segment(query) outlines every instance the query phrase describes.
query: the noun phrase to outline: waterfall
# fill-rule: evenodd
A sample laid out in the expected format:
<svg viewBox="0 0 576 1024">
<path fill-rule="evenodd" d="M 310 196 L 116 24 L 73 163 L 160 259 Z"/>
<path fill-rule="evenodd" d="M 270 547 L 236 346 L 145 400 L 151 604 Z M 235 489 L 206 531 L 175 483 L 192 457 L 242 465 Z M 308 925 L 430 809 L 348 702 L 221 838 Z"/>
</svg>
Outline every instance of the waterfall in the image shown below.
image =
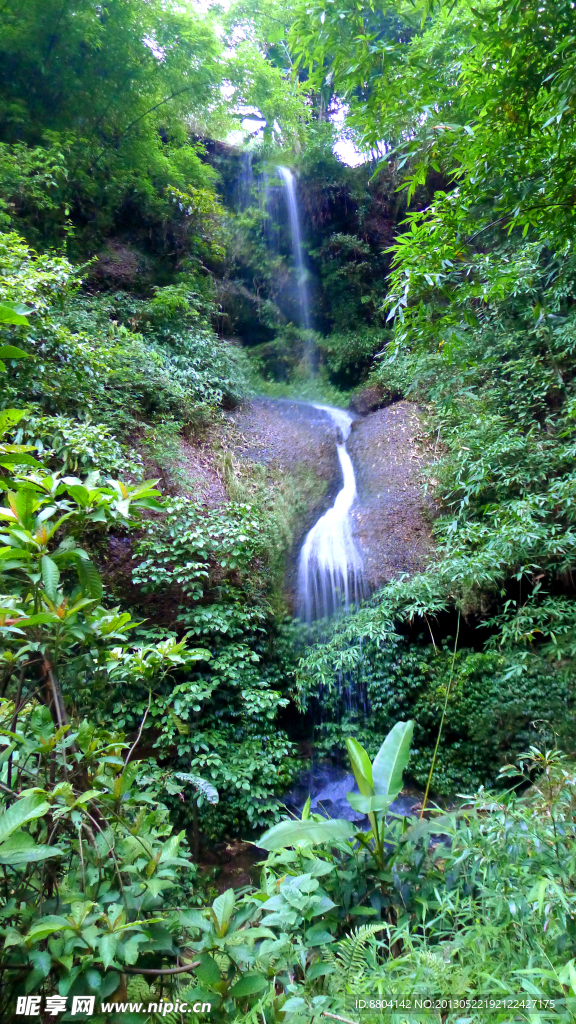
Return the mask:
<svg viewBox="0 0 576 1024">
<path fill-rule="evenodd" d="M 241 211 L 245 210 L 251 204 L 252 198 L 252 186 L 254 181 L 253 164 L 253 154 L 247 151 L 242 153 L 240 167 L 237 184 L 238 198 L 238 206 Z"/>
<path fill-rule="evenodd" d="M 295 180 L 291 170 L 283 166 L 277 166 L 285 185 L 288 205 L 293 251 L 297 274 L 298 297 L 301 313 L 302 327 L 308 330 L 311 326 L 310 309 L 306 277 L 306 270 L 303 260 L 299 216 L 295 188 Z"/>
<path fill-rule="evenodd" d="M 265 167 L 259 178 L 259 198 L 260 206 L 263 216 L 263 231 L 267 248 L 270 253 L 274 254 L 278 254 L 279 250 L 279 242 L 277 226 L 279 220 L 278 211 L 278 197 L 277 195 L 278 189 L 271 188 L 270 177 Z"/>
<path fill-rule="evenodd" d="M 313 406 L 328 414 L 336 427 L 338 435 L 337 451 L 343 479 L 343 484 L 332 507 L 319 519 L 306 536 L 300 555 L 299 570 L 299 616 L 309 622 L 329 616 L 360 601 L 364 593 L 363 558 L 353 539 L 349 513 L 356 496 L 356 483 L 353 465 L 346 448 L 346 441 L 351 431 L 352 417 L 343 410 L 321 405 Z"/>
</svg>

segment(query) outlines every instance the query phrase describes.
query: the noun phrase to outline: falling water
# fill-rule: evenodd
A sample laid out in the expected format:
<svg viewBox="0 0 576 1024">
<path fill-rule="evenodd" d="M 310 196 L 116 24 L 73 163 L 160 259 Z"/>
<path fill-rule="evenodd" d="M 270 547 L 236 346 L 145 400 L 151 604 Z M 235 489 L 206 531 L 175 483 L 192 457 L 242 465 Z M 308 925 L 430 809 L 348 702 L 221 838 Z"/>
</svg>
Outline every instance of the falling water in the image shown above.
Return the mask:
<svg viewBox="0 0 576 1024">
<path fill-rule="evenodd" d="M 240 171 L 238 177 L 237 187 L 238 195 L 238 205 L 240 210 L 243 211 L 250 205 L 252 197 L 252 188 L 254 180 L 253 163 L 253 153 L 246 151 L 241 156 Z"/>
<path fill-rule="evenodd" d="M 352 417 L 343 410 L 321 405 L 313 406 L 328 414 L 336 427 L 338 434 L 337 451 L 343 478 L 343 485 L 336 498 L 334 505 L 319 519 L 306 536 L 300 555 L 299 570 L 299 604 L 300 616 L 308 622 L 326 617 L 359 602 L 364 592 L 363 562 L 361 554 L 353 540 L 349 514 L 357 493 L 354 469 L 345 443 L 351 431 Z"/>
<path fill-rule="evenodd" d="M 306 277 L 306 270 L 303 260 L 299 219 L 295 188 L 295 180 L 291 170 L 283 166 L 278 166 L 278 170 L 285 183 L 289 214 L 294 258 L 296 264 L 298 295 L 301 312 L 302 326 L 308 330 L 311 326 L 310 309 Z"/>
<path fill-rule="evenodd" d="M 264 167 L 259 178 L 259 201 L 263 217 L 262 228 L 267 248 L 270 253 L 275 255 L 279 253 L 279 242 L 277 225 L 279 220 L 278 207 L 278 189 L 272 187 L 269 174 Z"/>
</svg>

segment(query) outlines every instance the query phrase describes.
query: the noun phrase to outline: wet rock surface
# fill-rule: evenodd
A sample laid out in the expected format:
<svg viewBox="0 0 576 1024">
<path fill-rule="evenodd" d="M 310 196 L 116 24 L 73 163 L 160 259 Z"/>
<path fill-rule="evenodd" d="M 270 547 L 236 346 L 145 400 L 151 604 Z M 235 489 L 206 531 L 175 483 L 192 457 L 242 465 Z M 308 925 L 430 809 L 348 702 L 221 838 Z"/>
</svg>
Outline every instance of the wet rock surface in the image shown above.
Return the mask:
<svg viewBox="0 0 576 1024">
<path fill-rule="evenodd" d="M 310 403 L 261 397 L 245 404 L 231 415 L 236 428 L 235 453 L 243 458 L 252 460 L 296 477 L 303 472 L 311 474 L 320 482 L 308 504 L 287 565 L 286 588 L 291 604 L 295 602 L 297 579 L 298 556 L 304 537 L 317 520 L 332 504 L 341 486 L 341 473 L 336 446 L 336 430 L 328 415 L 317 409 Z"/>
<path fill-rule="evenodd" d="M 431 525 L 434 514 L 434 500 L 425 496 L 422 468 L 426 461 L 426 454 L 418 438 L 421 429 L 416 407 L 411 403 L 401 401 L 355 420 L 347 446 L 355 468 L 358 498 L 352 512 L 355 534 L 364 554 L 366 579 L 371 591 L 405 572 L 411 574 L 423 570 L 431 551 Z"/>
<path fill-rule="evenodd" d="M 287 470 L 293 470 L 298 463 L 308 466 L 329 485 L 337 485 L 340 470 L 335 446 L 336 434 L 334 426 L 326 414 L 309 403 L 289 400 L 259 397 L 252 400 L 230 415 L 240 433 L 236 448 L 244 457 L 267 464 L 275 462 Z"/>
<path fill-rule="evenodd" d="M 415 573 L 424 567 L 431 549 L 431 524 L 434 513 L 433 500 L 425 496 L 422 468 L 426 460 L 424 449 L 418 438 L 421 429 L 416 405 L 401 401 L 355 418 L 347 445 L 355 470 L 358 496 L 351 513 L 355 538 L 362 549 L 368 586 L 372 591 L 404 572 Z M 295 539 L 295 549 L 288 565 L 287 591 L 294 594 L 297 571 L 297 557 L 304 535 L 333 502 L 342 482 L 336 447 L 336 431 L 328 415 L 307 402 L 267 398 L 256 398 L 231 414 L 236 430 L 235 450 L 241 457 L 279 468 L 283 472 L 296 473 L 302 467 L 312 472 L 324 483 L 308 511 L 301 535 Z"/>
</svg>

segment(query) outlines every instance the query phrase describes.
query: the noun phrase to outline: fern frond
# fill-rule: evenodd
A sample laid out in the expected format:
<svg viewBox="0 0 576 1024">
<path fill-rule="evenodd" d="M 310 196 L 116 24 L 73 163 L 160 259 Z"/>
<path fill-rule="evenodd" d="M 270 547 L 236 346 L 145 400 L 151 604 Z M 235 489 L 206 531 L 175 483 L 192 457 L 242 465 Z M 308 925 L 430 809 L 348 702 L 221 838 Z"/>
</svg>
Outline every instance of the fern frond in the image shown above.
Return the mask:
<svg viewBox="0 0 576 1024">
<path fill-rule="evenodd" d="M 147 1004 L 152 1000 L 150 987 L 142 975 L 129 975 L 127 985 L 127 997 L 128 1001 L 139 1002 Z"/>
<path fill-rule="evenodd" d="M 230 957 L 224 952 L 219 951 L 215 951 L 213 955 L 216 962 L 222 973 L 225 975 L 227 972 L 231 962 Z"/>
<path fill-rule="evenodd" d="M 269 970 L 273 970 L 283 959 L 283 955 L 281 951 L 277 953 L 266 953 L 265 958 L 255 960 L 250 969 L 254 971 L 258 971 L 267 975 Z"/>
<path fill-rule="evenodd" d="M 351 977 L 357 978 L 366 972 L 370 966 L 366 958 L 365 948 L 369 940 L 380 931 L 387 930 L 387 925 L 383 922 L 359 926 L 355 929 L 344 939 L 337 943 L 335 951 L 335 960 L 348 981 Z"/>
<path fill-rule="evenodd" d="M 429 969 L 436 981 L 442 981 L 447 978 L 451 973 L 453 968 L 451 962 L 447 962 L 434 952 L 430 950 L 417 950 L 416 957 L 420 965 Z"/>
</svg>

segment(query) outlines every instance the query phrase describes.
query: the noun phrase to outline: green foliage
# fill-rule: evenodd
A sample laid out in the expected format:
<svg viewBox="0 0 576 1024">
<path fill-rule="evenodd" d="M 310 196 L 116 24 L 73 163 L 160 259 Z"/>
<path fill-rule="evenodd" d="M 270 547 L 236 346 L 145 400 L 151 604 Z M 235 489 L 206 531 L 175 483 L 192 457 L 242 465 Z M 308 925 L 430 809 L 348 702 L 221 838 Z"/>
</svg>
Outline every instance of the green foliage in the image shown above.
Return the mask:
<svg viewBox="0 0 576 1024">
<path fill-rule="evenodd" d="M 362 745 L 352 737 L 348 737 L 346 743 L 351 765 L 360 793 L 347 793 L 347 800 L 352 808 L 367 815 L 371 830 L 367 833 L 359 833 L 353 822 L 337 819 L 322 820 L 318 815 L 310 815 L 310 800 L 305 807 L 301 821 L 282 821 L 260 838 L 259 843 L 266 850 L 277 851 L 291 846 L 297 848 L 303 846 L 325 844 L 336 845 L 354 835 L 354 840 L 360 843 L 363 851 L 373 857 L 376 869 L 383 873 L 390 858 L 390 850 L 386 843 L 390 827 L 386 817 L 391 805 L 402 789 L 404 771 L 409 761 L 414 722 L 398 722 L 390 731 L 381 746 L 372 765 Z"/>
<path fill-rule="evenodd" d="M 483 793 L 462 807 L 459 827 L 453 831 L 451 845 L 429 850 L 422 876 L 420 934 L 406 933 L 402 955 L 365 974 L 366 991 L 386 991 L 389 985 L 409 985 L 414 992 L 429 991 L 440 994 L 448 976 L 454 991 L 464 996 L 474 991 L 519 993 L 559 999 L 558 1014 L 568 1020 L 573 1010 L 563 1002 L 565 996 L 573 997 L 571 988 L 561 988 L 569 976 L 574 942 L 570 914 L 572 860 L 569 822 L 573 797 L 573 771 L 555 751 L 539 752 L 533 748 L 522 761 L 532 772 L 545 770 L 535 789 L 522 798 L 508 796 L 495 800 Z"/>
<path fill-rule="evenodd" d="M 152 301 L 66 299 L 77 286 L 77 272 L 65 258 L 36 255 L 13 233 L 0 236 L 0 298 L 22 297 L 36 312 L 32 323 L 17 329 L 27 346 L 38 358 L 11 364 L 4 392 L 4 400 L 32 403 L 43 412 L 57 416 L 65 409 L 83 420 L 87 415 L 102 420 L 120 430 L 133 427 L 139 416 L 176 416 L 182 421 L 196 422 L 202 410 L 211 410 L 223 403 L 234 404 L 244 392 L 245 384 L 241 364 L 229 347 L 217 340 L 205 324 L 202 306 L 194 303 L 195 294 L 181 287 L 176 290 L 177 301 L 174 307 L 174 289 L 158 289 Z M 80 447 L 76 459 L 80 465 L 88 465 L 81 433 L 89 428 L 78 426 Z M 112 454 L 100 444 L 93 455 L 96 463 L 100 453 L 107 462 Z M 66 444 L 58 443 L 58 453 L 66 458 Z M 174 318 L 178 316 L 179 331 L 174 332 Z M 142 332 L 133 330 L 142 324 Z"/>
<path fill-rule="evenodd" d="M 144 966 L 159 956 L 176 957 L 186 934 L 176 911 L 184 893 L 193 905 L 192 885 L 194 873 L 182 834 L 174 834 L 158 792 L 146 777 L 146 762 L 128 760 L 125 738 L 86 721 L 55 727 L 48 709 L 32 701 L 16 704 L 0 701 L 0 734 L 2 745 L 2 816 L 0 856 L 5 867 L 2 899 L 3 969 L 5 976 L 2 999 L 5 1013 L 11 1018 L 16 993 L 42 990 L 65 995 L 88 991 L 103 999 L 118 990 L 125 965 Z"/>
<path fill-rule="evenodd" d="M 221 173 L 228 206 L 226 224 L 228 235 L 222 281 L 218 282 L 223 332 L 238 335 L 259 356 L 265 380 L 293 381 L 303 356 L 303 337 L 295 277 L 291 234 L 284 186 L 277 173 L 277 163 L 286 163 L 295 170 L 305 268 L 315 334 L 311 336 L 323 367 L 328 356 L 331 383 L 348 388 L 368 372 L 374 353 L 383 347 L 378 336 L 383 320 L 381 312 L 390 257 L 386 251 L 404 211 L 405 199 L 394 194 L 401 179 L 392 168 L 347 168 L 331 151 L 336 141 L 336 131 L 322 113 L 308 128 L 306 148 L 300 153 L 283 154 L 265 144 L 253 146 L 239 158 L 214 160 Z M 427 189 L 418 190 L 419 203 L 430 198 Z M 322 98 L 315 94 L 310 103 L 322 105 Z M 298 379 L 298 386 L 305 387 L 307 381 Z"/>
<path fill-rule="evenodd" d="M 16 216 L 25 217 L 25 211 L 41 216 L 45 223 L 51 222 L 51 229 L 66 237 L 70 229 L 63 191 L 66 187 L 67 171 L 64 153 L 55 146 L 47 148 L 40 146 L 29 147 L 21 142 L 11 147 L 0 143 L 0 178 L 3 194 L 0 203 L 0 222 L 3 230 L 11 225 Z"/>
<path fill-rule="evenodd" d="M 203 582 L 209 579 L 210 569 L 221 578 L 232 571 L 247 582 L 247 572 L 257 553 L 261 553 L 263 523 L 261 514 L 250 505 L 229 503 L 223 508 L 206 511 L 204 507 L 182 498 L 176 498 L 167 506 L 166 515 L 161 524 L 148 526 L 148 537 L 140 542 L 137 554 L 144 556 L 133 573 L 134 581 L 146 587 L 158 588 L 174 582 L 188 599 L 199 600 L 203 595 Z"/>
<path fill-rule="evenodd" d="M 574 196 L 573 12 L 571 3 L 386 3 L 377 9 L 319 3 L 256 10 L 250 2 L 206 15 L 171 4 L 25 3 L 0 11 L 0 369 L 3 374 L 0 459 L 1 676 L 0 845 L 5 1017 L 21 992 L 92 992 L 115 1003 L 127 994 L 158 1003 L 165 992 L 212 1004 L 212 1020 L 294 1024 L 352 1013 L 350 998 L 404 988 L 429 995 L 524 992 L 554 999 L 568 1022 L 574 986 L 574 772 L 555 746 L 574 752 L 576 617 L 574 610 L 574 256 L 570 214 Z M 230 499 L 213 508 L 179 494 L 160 505 L 154 481 L 135 482 L 149 458 L 177 460 L 181 435 L 213 426 L 249 389 L 246 357 L 211 333 L 212 319 L 249 339 L 269 386 L 343 400 L 340 389 L 374 382 L 387 396 L 406 395 L 424 407 L 431 455 L 427 481 L 437 503 L 436 556 L 424 572 L 392 581 L 353 616 L 344 617 L 295 664 L 294 628 L 282 622 L 284 559 L 314 485 L 242 466 L 224 453 L 219 468 Z M 243 208 L 225 212 L 216 188 L 230 201 L 222 151 L 197 139 L 226 133 L 248 110 L 263 119 L 262 167 L 279 139 L 297 171 L 317 335 L 295 327 L 293 276 L 285 206 L 270 217 L 264 175 Z M 296 678 L 301 708 L 317 715 L 318 750 L 348 749 L 360 794 L 349 794 L 350 807 L 368 815 L 369 831 L 303 810 L 301 820 L 277 820 L 297 763 L 294 745 L 278 724 Z M 192 845 L 267 828 L 261 886 L 202 901 L 181 826 Z M 497 783 L 497 796 L 482 791 L 446 814 L 428 808 L 420 820 L 390 814 L 404 771 L 425 782 L 442 718 L 444 725 L 433 783 L 442 794 Z M 333 96 L 345 101 L 354 137 L 387 155 L 379 168 L 344 169 L 333 155 L 334 129 L 324 118 Z M 180 957 L 195 974 L 121 978 L 134 970 L 161 970 Z M 305 349 L 316 341 L 320 376 L 305 384 Z M 133 574 L 112 561 L 117 550 L 135 555 Z M 140 739 L 156 759 L 132 760 Z M 69 260 L 99 251 L 84 269 Z M 457 610 L 459 626 L 454 651 L 449 635 Z M 394 226 L 409 207 L 393 246 Z"/>
<path fill-rule="evenodd" d="M 27 443 L 34 448 L 45 465 L 59 467 L 64 471 L 83 472 L 99 469 L 104 473 L 117 473 L 121 472 L 142 475 L 142 460 L 138 455 L 130 454 L 126 446 L 122 445 L 106 426 L 99 424 L 74 421 L 71 417 L 60 415 L 56 416 L 32 416 L 20 420 L 13 436 L 16 444 Z"/>
<path fill-rule="evenodd" d="M 373 319 L 375 309 L 382 304 L 382 287 L 376 267 L 380 261 L 368 243 L 356 235 L 336 231 L 323 241 L 319 249 L 311 251 L 311 256 L 319 263 L 324 303 L 328 317 L 338 332 L 355 332 L 360 322 Z M 365 341 L 359 356 L 372 355 L 372 351 L 364 351 L 369 347 Z"/>
<path fill-rule="evenodd" d="M 576 698 L 571 667 L 558 668 L 542 656 L 531 655 L 520 662 L 515 650 L 476 652 L 462 647 L 456 655 L 445 724 L 433 786 L 434 791 L 445 794 L 495 783 L 502 763 L 539 738 L 553 743 L 555 736 L 568 751 L 573 752 Z M 390 634 L 379 645 L 365 636 L 359 646 L 336 635 L 331 645 L 312 648 L 298 670 L 302 702 L 313 708 L 320 701 L 327 717 L 316 733 L 320 748 L 329 754 L 342 747 L 347 734 L 360 735 L 372 754 L 398 717 L 415 716 L 414 748 L 409 773 L 422 786 L 426 782 L 450 676 L 452 655 L 450 648 L 436 650 L 421 636 L 418 643 L 394 640 Z M 360 693 L 371 709 L 368 723 L 363 720 L 360 702 L 350 710 L 350 694 Z M 374 613 L 367 616 L 374 629 Z"/>
<path fill-rule="evenodd" d="M 5 409 L 0 415 L 0 426 L 16 438 L 0 447 L 2 541 L 0 630 L 3 638 L 1 689 L 15 698 L 3 701 L 4 753 L 0 758 L 1 798 L 8 806 L 0 833 L 0 853 L 5 879 L 2 914 L 5 954 L 1 965 L 10 982 L 2 988 L 7 1016 L 12 1016 L 15 997 L 22 992 L 94 993 L 98 1000 L 113 1002 L 127 992 L 121 974 L 172 966 L 187 946 L 189 932 L 182 913 L 200 899 L 190 888 L 195 873 L 187 856 L 179 855 L 185 832 L 173 833 L 160 793 L 198 839 L 198 814 L 205 816 L 204 835 L 263 825 L 278 814 L 278 797 L 292 779 L 291 744 L 273 729 L 278 708 L 288 703 L 280 694 L 281 673 L 264 630 L 266 581 L 253 586 L 249 571 L 265 552 L 264 516 L 249 504 L 233 503 L 206 519 L 199 506 L 178 499 L 164 511 L 152 481 L 130 484 L 104 477 L 98 467 L 82 477 L 65 474 L 73 459 L 85 469 L 101 457 L 116 463 L 124 453 L 109 431 L 62 416 L 30 415 L 30 411 Z M 167 573 L 177 573 L 184 544 L 190 570 L 178 583 L 195 587 L 200 566 L 222 592 L 220 601 L 201 606 L 185 601 L 180 612 L 188 633 L 181 639 L 152 630 L 146 641 L 127 637 L 137 626 L 128 612 L 107 606 L 101 575 L 85 546 L 100 549 L 109 525 L 122 528 L 141 510 L 165 514 L 159 529 L 150 528 L 145 573 L 152 588 L 165 589 Z M 61 271 L 64 287 L 71 273 L 65 260 L 37 261 L 11 237 L 8 251 L 24 258 L 28 294 L 37 298 L 38 332 L 50 329 L 52 308 L 41 290 Z M 224 1012 L 244 1010 L 253 996 L 269 986 L 266 975 L 251 987 L 242 954 L 236 979 L 229 978 Z M 158 756 L 170 755 L 171 769 L 130 759 L 147 722 L 155 731 Z M 121 733 L 109 734 L 93 721 L 111 716 L 137 733 L 130 745 Z M 158 327 L 183 314 L 170 303 L 155 306 Z M 26 353 L 15 348 L 6 353 L 14 381 L 14 362 Z M 58 324 L 53 334 L 64 343 L 75 334 Z M 42 268 L 32 288 L 27 271 L 40 264 Z M 15 325 L 29 346 L 32 327 Z M 223 814 L 216 782 L 222 784 L 227 807 Z M 14 265 L 4 281 L 15 288 Z M 121 1019 L 112 1007 L 101 1019 Z M 158 1002 L 158 983 L 146 990 Z M 289 952 L 289 965 L 298 960 L 299 952 Z"/>
<path fill-rule="evenodd" d="M 347 332 L 341 331 L 333 332 L 319 342 L 320 351 L 324 354 L 331 381 L 336 383 L 350 386 L 362 383 L 366 378 L 374 360 L 384 349 L 389 339 L 389 332 L 374 328 L 359 325 Z"/>
<path fill-rule="evenodd" d="M 303 868 L 321 878 L 324 890 L 335 905 L 324 915 L 324 925 L 339 941 L 327 945 L 296 986 L 284 1007 L 289 1021 L 304 1022 L 323 1012 L 347 1016 L 360 998 L 369 1002 L 361 1015 L 374 1024 L 387 1012 L 370 1006 L 369 1000 L 390 998 L 390 992 L 442 999 L 449 983 L 452 998 L 472 999 L 476 996 L 554 999 L 558 1016 L 567 1022 L 572 1017 L 574 934 L 572 914 L 574 772 L 571 765 L 558 751 L 533 748 L 521 755 L 518 765 L 506 765 L 501 776 L 523 777 L 531 786 L 522 796 L 512 791 L 496 796 L 481 790 L 448 814 L 435 810 L 429 820 L 405 819 L 388 821 L 387 870 L 374 873 L 374 863 L 361 841 L 331 843 L 268 855 L 267 870 L 294 872 Z M 433 1019 L 455 1021 L 462 1016 L 462 1008 L 432 1011 Z M 353 927 L 359 916 L 371 917 L 370 924 Z M 466 1011 L 473 1021 L 481 1019 L 472 1006 Z M 410 1020 L 419 1016 L 404 1010 Z"/>
<path fill-rule="evenodd" d="M 343 819 L 319 820 L 311 818 L 300 821 L 282 821 L 267 831 L 258 841 L 259 846 L 265 850 L 276 851 L 293 846 L 328 843 L 350 838 L 355 830 L 353 824 Z"/>
<path fill-rule="evenodd" d="M 214 189 L 215 177 L 206 160 L 202 137 L 224 138 L 241 120 L 245 104 L 262 113 L 267 136 L 286 140 L 299 137 L 306 114 L 300 90 L 293 88 L 285 72 L 270 61 L 264 47 L 246 37 L 232 49 L 226 49 L 225 30 L 214 11 L 203 13 L 159 0 L 127 6 L 110 3 L 96 8 L 86 0 L 76 0 L 63 8 L 51 0 L 46 4 L 28 0 L 15 11 L 9 5 L 1 11 L 0 76 L 0 178 L 3 198 L 0 208 L 2 223 L 20 229 L 34 246 L 66 244 L 69 254 L 93 253 L 109 236 L 125 236 L 127 227 L 151 257 L 175 265 L 184 254 L 197 261 L 220 258 L 221 209 Z"/>
<path fill-rule="evenodd" d="M 181 808 L 182 784 L 167 783 L 168 803 L 198 841 L 200 810 L 204 835 L 220 836 L 227 831 L 263 826 L 278 814 L 279 798 L 294 774 L 292 744 L 273 727 L 278 711 L 287 704 L 282 668 L 289 660 L 287 643 L 280 634 L 275 644 L 266 632 L 277 629 L 267 603 L 281 573 L 286 542 L 291 535 L 294 500 L 277 504 L 261 481 L 242 485 L 231 462 L 224 470 L 229 487 L 245 498 L 209 512 L 200 504 L 176 497 L 158 520 L 150 519 L 139 543 L 134 579 L 142 595 L 173 594 L 170 623 L 181 633 L 153 628 L 128 645 L 126 631 L 135 627 L 127 612 L 107 607 L 96 562 L 102 560 L 107 524 L 125 527 L 129 506 L 160 510 L 149 484 L 126 484 L 104 478 L 101 471 L 121 467 L 141 475 L 139 463 L 105 426 L 85 420 L 86 412 L 121 431 L 141 423 L 140 417 L 174 416 L 175 432 L 209 417 L 222 404 L 236 402 L 245 388 L 240 361 L 208 329 L 209 301 L 185 281 L 156 289 L 148 301 L 119 294 L 100 299 L 67 296 L 75 286 L 75 272 L 65 258 L 37 256 L 13 234 L 5 236 L 3 287 L 10 298 L 22 290 L 35 313 L 33 323 L 11 329 L 21 332 L 27 349 L 41 353 L 22 371 L 12 351 L 6 393 L 37 407 L 4 416 L 14 444 L 4 446 L 3 464 L 16 469 L 7 494 L 15 496 L 14 513 L 6 507 L 5 614 L 7 685 L 11 685 L 23 663 L 25 686 L 31 685 L 35 669 L 24 658 L 28 650 L 43 652 L 52 689 L 59 694 L 56 710 L 64 721 L 66 703 L 84 716 L 113 714 L 120 727 L 137 730 L 145 719 L 156 731 L 158 757 L 171 757 L 182 781 L 207 776 L 206 786 L 221 788 L 227 799 L 217 809 L 204 786 Z M 194 637 L 203 647 L 190 650 L 185 639 Z M 56 410 L 75 411 L 77 420 Z"/>
<path fill-rule="evenodd" d="M 161 685 L 155 679 L 154 702 L 151 714 L 160 733 L 155 747 L 173 758 L 176 744 L 178 763 L 211 779 L 227 801 L 215 814 L 205 809 L 202 828 L 217 835 L 227 828 L 260 826 L 278 813 L 280 793 L 286 788 L 294 772 L 293 747 L 274 725 L 277 712 L 288 704 L 282 672 L 290 658 L 267 606 L 267 575 L 265 566 L 272 543 L 269 536 L 274 524 L 263 507 L 232 502 L 211 511 L 180 497 L 171 501 L 162 520 L 150 525 L 138 548 L 139 561 L 132 578 L 145 591 L 172 595 L 172 619 L 212 653 L 208 669 L 191 675 L 178 673 Z M 107 700 L 115 699 L 114 712 L 117 720 L 133 723 L 138 712 L 138 700 L 130 707 L 124 695 L 128 683 L 144 698 L 141 667 L 125 658 L 112 673 L 113 691 L 107 682 Z"/>
</svg>

